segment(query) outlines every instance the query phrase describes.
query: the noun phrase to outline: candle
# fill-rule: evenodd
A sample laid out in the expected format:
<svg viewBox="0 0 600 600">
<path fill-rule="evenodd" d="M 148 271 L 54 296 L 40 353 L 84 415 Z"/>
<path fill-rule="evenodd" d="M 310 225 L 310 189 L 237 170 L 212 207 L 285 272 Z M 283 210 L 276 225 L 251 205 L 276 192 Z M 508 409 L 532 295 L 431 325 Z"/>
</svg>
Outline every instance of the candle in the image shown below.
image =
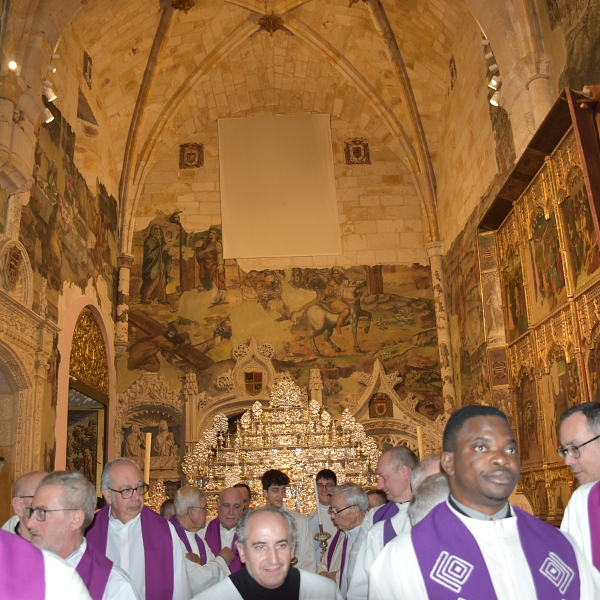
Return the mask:
<svg viewBox="0 0 600 600">
<path fill-rule="evenodd" d="M 425 453 L 424 448 L 423 433 L 422 428 L 421 426 L 417 426 L 417 438 L 418 444 L 419 460 L 423 460 Z"/>
<path fill-rule="evenodd" d="M 315 495 L 316 505 L 318 520 L 319 525 L 322 526 L 322 519 L 320 511 L 319 503 L 318 490 L 316 478 L 313 482 Z"/>
<path fill-rule="evenodd" d="M 151 451 L 151 447 L 152 435 L 149 431 L 147 434 L 146 432 L 145 450 L 144 473 L 144 482 L 149 485 L 150 481 L 150 471 Z M 149 496 L 148 491 L 145 496 L 145 500 L 148 500 Z"/>
</svg>

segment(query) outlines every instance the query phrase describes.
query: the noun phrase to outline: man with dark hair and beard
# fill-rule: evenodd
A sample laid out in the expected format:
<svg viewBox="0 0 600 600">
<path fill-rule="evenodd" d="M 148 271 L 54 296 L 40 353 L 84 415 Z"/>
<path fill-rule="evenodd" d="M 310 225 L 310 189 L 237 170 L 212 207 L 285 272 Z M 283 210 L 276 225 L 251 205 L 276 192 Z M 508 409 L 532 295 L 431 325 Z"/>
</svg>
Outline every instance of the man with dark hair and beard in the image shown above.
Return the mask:
<svg viewBox="0 0 600 600">
<path fill-rule="evenodd" d="M 401 534 L 387 545 L 371 569 L 369 600 L 485 598 L 504 600 L 520 599 L 569 600 L 600 598 L 600 575 L 583 556 L 579 548 L 557 529 L 509 504 L 507 500 L 517 484 L 520 468 L 517 444 L 505 414 L 494 407 L 474 405 L 458 409 L 449 419 L 443 437 L 442 467 L 449 477 L 450 493 L 447 501 L 438 505 L 409 532 Z"/>
</svg>

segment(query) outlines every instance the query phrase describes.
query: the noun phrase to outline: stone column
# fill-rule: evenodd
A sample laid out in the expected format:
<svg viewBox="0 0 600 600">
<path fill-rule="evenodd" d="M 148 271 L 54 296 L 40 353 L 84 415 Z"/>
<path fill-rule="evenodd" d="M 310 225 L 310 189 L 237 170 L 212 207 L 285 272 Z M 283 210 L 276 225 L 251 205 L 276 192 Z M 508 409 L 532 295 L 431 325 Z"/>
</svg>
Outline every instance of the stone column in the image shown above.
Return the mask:
<svg viewBox="0 0 600 600">
<path fill-rule="evenodd" d="M 130 272 L 134 259 L 133 255 L 125 254 L 118 255 L 118 284 L 116 313 L 115 332 L 115 349 L 117 356 L 121 356 L 126 350 L 128 346 L 128 320 L 129 302 L 130 280 Z"/>
<path fill-rule="evenodd" d="M 456 407 L 456 397 L 449 325 L 446 303 L 446 294 L 443 269 L 442 254 L 442 242 L 434 242 L 426 245 L 426 249 L 430 262 L 432 277 L 438 344 L 440 356 L 441 374 L 443 385 L 444 412 L 448 417 Z"/>
</svg>

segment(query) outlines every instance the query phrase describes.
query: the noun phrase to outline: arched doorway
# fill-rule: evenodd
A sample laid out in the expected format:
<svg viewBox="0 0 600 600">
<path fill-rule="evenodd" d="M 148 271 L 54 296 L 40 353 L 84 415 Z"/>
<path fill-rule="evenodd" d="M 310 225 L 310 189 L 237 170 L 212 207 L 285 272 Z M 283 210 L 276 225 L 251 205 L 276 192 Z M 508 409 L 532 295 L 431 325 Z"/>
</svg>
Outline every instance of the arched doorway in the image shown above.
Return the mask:
<svg viewBox="0 0 600 600">
<path fill-rule="evenodd" d="M 98 321 L 90 308 L 86 307 L 80 313 L 74 330 L 70 353 L 66 457 L 66 470 L 81 472 L 95 487 L 100 497 L 100 478 L 107 456 L 107 419 L 109 402 L 108 363 L 105 341 Z"/>
<path fill-rule="evenodd" d="M 19 395 L 17 384 L 5 364 L 0 360 L 0 461 L 2 461 L 2 467 L 0 471 L 0 522 L 4 523 L 10 515 L 10 506 L 16 459 L 16 439 L 18 416 Z"/>
</svg>

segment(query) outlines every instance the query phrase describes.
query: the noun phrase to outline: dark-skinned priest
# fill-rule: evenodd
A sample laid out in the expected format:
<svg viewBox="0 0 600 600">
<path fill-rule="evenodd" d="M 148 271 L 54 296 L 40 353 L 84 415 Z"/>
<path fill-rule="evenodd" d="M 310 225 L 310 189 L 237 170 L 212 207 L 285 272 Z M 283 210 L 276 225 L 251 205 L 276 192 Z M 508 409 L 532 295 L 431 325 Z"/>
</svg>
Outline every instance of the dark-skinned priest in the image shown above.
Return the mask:
<svg viewBox="0 0 600 600">
<path fill-rule="evenodd" d="M 408 532 L 401 534 L 389 543 L 375 562 L 371 570 L 369 600 L 434 600 L 478 599 L 495 600 L 588 600 L 600 597 L 600 575 L 583 556 L 577 545 L 557 529 L 509 504 L 508 499 L 518 481 L 520 466 L 517 443 L 506 416 L 502 411 L 489 406 L 471 405 L 458 410 L 449 418 L 443 437 L 442 467 L 449 477 L 450 494 L 447 501 L 438 505 Z"/>
<path fill-rule="evenodd" d="M 291 563 L 295 553 L 298 534 L 295 518 L 286 511 L 268 505 L 248 512 L 238 522 L 236 544 L 239 555 L 245 566 L 207 590 L 194 597 L 193 600 L 342 600 L 340 593 L 334 582 L 311 572 L 291 567 Z"/>
</svg>

